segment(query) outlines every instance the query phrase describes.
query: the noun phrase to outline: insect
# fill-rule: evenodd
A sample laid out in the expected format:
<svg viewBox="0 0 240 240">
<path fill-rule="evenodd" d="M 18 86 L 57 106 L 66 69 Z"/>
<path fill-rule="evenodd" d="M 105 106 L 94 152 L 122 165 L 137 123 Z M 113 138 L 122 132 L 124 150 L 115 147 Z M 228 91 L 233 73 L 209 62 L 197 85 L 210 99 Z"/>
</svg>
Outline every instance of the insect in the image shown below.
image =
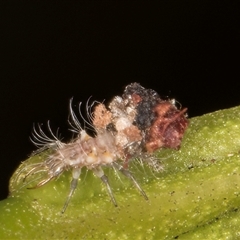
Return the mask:
<svg viewBox="0 0 240 240">
<path fill-rule="evenodd" d="M 72 170 L 72 180 L 70 184 L 70 190 L 61 212 L 64 213 L 77 186 L 81 171 L 85 167 L 93 172 L 96 176 L 100 178 L 105 185 L 112 202 L 117 207 L 117 203 L 107 177 L 104 173 L 102 166 L 108 166 L 112 167 L 130 179 L 145 199 L 149 199 L 128 168 L 129 161 L 135 158 L 141 158 L 146 159 L 150 158 L 157 149 L 165 147 L 170 148 L 179 148 L 185 130 L 188 124 L 186 116 L 186 109 L 178 110 L 173 100 L 162 100 L 154 90 L 143 88 L 139 83 L 133 83 L 126 86 L 122 96 L 115 96 L 108 106 L 95 102 L 91 105 L 86 107 L 88 119 L 84 119 L 81 113 L 81 102 L 79 105 L 79 113 L 84 122 L 95 131 L 95 137 L 91 136 L 85 131 L 72 108 L 72 98 L 69 105 L 70 113 L 69 122 L 72 130 L 78 134 L 74 139 L 67 143 L 62 142 L 57 135 L 53 134 L 48 121 L 48 126 L 50 137 L 43 131 L 40 125 L 33 128 L 32 142 L 39 148 L 34 154 L 36 154 L 48 149 L 50 152 L 43 161 L 35 164 L 29 169 L 24 177 L 24 181 L 27 181 L 28 177 L 33 174 L 42 172 L 46 173 L 46 177 L 40 180 L 32 189 L 40 187 L 46 184 L 51 180 L 56 178 L 65 171 Z"/>
</svg>

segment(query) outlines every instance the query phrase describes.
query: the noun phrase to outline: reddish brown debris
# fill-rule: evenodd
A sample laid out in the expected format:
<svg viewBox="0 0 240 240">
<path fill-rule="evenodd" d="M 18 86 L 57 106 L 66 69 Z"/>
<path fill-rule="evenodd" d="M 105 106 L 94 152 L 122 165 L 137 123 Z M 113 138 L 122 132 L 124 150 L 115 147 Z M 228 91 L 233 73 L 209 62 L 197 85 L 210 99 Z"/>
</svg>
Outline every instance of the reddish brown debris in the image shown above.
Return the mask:
<svg viewBox="0 0 240 240">
<path fill-rule="evenodd" d="M 136 109 L 135 120 L 134 118 L 133 124 L 137 126 L 142 132 L 142 139 L 141 146 L 145 147 L 144 151 L 145 150 L 150 153 L 155 151 L 160 148 L 170 148 L 179 149 L 183 135 L 188 125 L 188 121 L 186 117 L 186 108 L 182 110 L 178 110 L 174 104 L 175 101 L 169 100 L 165 100 L 161 99 L 159 95 L 155 91 L 151 89 L 147 89 L 143 88 L 140 84 L 136 83 L 132 83 L 126 87 L 123 96 L 124 101 L 126 101 Z"/>
<path fill-rule="evenodd" d="M 185 116 L 187 109 L 179 110 L 173 105 L 169 102 L 163 102 L 158 104 L 157 104 L 153 111 L 156 113 L 156 117 L 152 125 L 147 133 L 146 140 L 146 149 L 148 152 L 152 152 L 158 149 L 163 147 L 168 148 L 172 148 L 179 149 L 183 135 L 188 125 L 188 121 Z"/>
<path fill-rule="evenodd" d="M 97 129 L 102 128 L 106 128 L 107 125 L 111 123 L 111 119 L 112 115 L 110 111 L 107 110 L 104 104 L 100 103 L 95 107 L 93 115 L 93 124 L 96 128 Z"/>
<path fill-rule="evenodd" d="M 185 131 L 188 125 L 188 121 L 186 117 L 186 108 L 180 110 L 174 105 L 175 101 L 161 99 L 157 92 L 151 89 L 146 89 L 137 83 L 133 83 L 126 86 L 122 97 L 118 96 L 114 97 L 107 108 L 102 103 L 96 106 L 94 113 L 93 125 L 98 129 L 104 128 L 111 132 L 115 137 L 115 142 L 119 150 L 121 150 L 125 158 L 129 158 L 140 155 L 145 152 L 150 154 L 160 148 L 172 148 L 177 149 L 179 148 Z"/>
</svg>

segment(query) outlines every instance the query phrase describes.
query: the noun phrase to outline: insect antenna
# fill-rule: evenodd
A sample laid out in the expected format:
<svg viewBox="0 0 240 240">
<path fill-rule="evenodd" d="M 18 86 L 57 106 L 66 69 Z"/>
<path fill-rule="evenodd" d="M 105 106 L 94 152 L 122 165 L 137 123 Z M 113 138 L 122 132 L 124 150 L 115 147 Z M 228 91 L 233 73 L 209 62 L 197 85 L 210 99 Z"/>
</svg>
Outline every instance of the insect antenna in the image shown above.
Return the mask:
<svg viewBox="0 0 240 240">
<path fill-rule="evenodd" d="M 25 182 L 26 179 L 31 173 L 32 172 L 38 168 L 40 163 L 35 163 L 30 165 L 25 165 L 24 167 L 22 163 L 21 167 L 22 166 L 23 166 L 20 170 L 20 172 L 19 170 L 13 180 L 13 185 L 17 185 L 21 182 L 19 181 Z M 30 166 L 31 168 L 27 173 L 25 173 Z M 35 173 L 41 172 L 41 170 L 39 170 Z M 29 184 L 29 180 L 28 183 L 23 186 L 23 187 Z M 31 182 L 36 180 L 37 179 L 33 179 Z M 38 179 L 41 178 L 40 176 Z M 21 186 L 20 190 L 22 188 Z M 44 171 L 43 169 L 42 171 Z"/>
<path fill-rule="evenodd" d="M 41 181 L 36 185 L 32 187 L 27 188 L 29 189 L 35 189 L 40 187 L 44 185 L 54 178 L 56 177 L 54 175 L 50 175 L 48 178 L 44 179 Z"/>
<path fill-rule="evenodd" d="M 40 163 L 39 163 L 35 165 L 32 169 L 28 171 L 26 175 L 24 176 L 23 181 L 24 183 L 26 179 L 26 178 L 31 175 L 34 174 L 44 171 L 47 171 L 47 169 L 44 169 L 43 165 Z"/>
<path fill-rule="evenodd" d="M 37 181 L 43 178 L 41 177 L 43 176 L 38 176 L 37 178 L 31 179 L 31 180 L 26 182 L 26 183 L 20 185 L 22 186 L 15 189 L 11 189 L 10 191 L 10 195 L 11 194 L 24 188 L 32 183 Z M 14 181 L 14 183 L 17 183 L 17 181 Z"/>
</svg>

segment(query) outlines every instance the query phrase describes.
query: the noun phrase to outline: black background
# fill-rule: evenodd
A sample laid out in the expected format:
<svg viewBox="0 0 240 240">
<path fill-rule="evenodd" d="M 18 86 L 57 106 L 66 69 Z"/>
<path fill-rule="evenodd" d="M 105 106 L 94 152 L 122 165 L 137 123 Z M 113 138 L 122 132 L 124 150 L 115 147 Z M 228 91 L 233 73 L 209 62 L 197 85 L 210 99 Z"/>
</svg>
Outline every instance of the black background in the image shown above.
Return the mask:
<svg viewBox="0 0 240 240">
<path fill-rule="evenodd" d="M 94 100 L 110 100 L 114 95 L 121 94 L 126 85 L 135 81 L 140 83 L 145 87 L 155 89 L 160 95 L 178 99 L 184 107 L 188 107 L 190 117 L 199 115 L 220 109 L 232 107 L 240 104 L 239 82 L 239 31 L 239 9 L 236 1 L 164 1 L 150 2 L 132 1 L 128 2 L 120 1 L 49 1 L 45 3 L 41 1 L 19 1 L 0 2 L 1 33 L 0 44 L 0 107 L 1 113 L 0 124 L 0 162 L 1 200 L 7 196 L 7 187 L 9 178 L 21 161 L 25 159 L 35 148 L 29 140 L 33 123 L 45 123 L 50 120 L 54 131 L 60 126 L 60 131 L 65 138 L 69 138 L 67 121 L 69 100 L 73 95 L 75 106 L 80 101 L 86 102 L 89 96 Z"/>
</svg>

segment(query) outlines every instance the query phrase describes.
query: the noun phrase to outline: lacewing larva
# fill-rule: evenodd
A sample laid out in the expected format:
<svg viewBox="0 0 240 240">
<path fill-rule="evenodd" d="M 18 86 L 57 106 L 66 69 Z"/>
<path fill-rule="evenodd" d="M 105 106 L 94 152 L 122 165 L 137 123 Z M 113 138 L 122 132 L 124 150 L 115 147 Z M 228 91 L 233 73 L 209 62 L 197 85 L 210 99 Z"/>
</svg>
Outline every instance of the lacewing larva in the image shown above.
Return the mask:
<svg viewBox="0 0 240 240">
<path fill-rule="evenodd" d="M 79 103 L 79 113 L 84 122 L 93 129 L 95 133 L 94 137 L 90 136 L 81 125 L 75 113 L 72 108 L 72 98 L 69 105 L 70 113 L 69 122 L 72 129 L 78 135 L 68 143 L 62 142 L 57 135 L 53 134 L 48 121 L 48 126 L 49 134 L 45 134 L 40 125 L 34 126 L 31 140 L 39 149 L 32 154 L 36 154 L 48 149 L 50 153 L 42 161 L 27 168 L 26 173 L 23 180 L 27 182 L 29 176 L 33 174 L 42 172 L 47 175 L 41 179 L 32 189 L 40 187 L 46 184 L 51 180 L 56 178 L 65 171 L 72 170 L 72 180 L 70 186 L 70 190 L 61 213 L 64 213 L 75 190 L 81 173 L 81 169 L 85 167 L 93 172 L 96 176 L 100 178 L 105 185 L 112 202 L 117 207 L 117 201 L 116 201 L 107 177 L 104 173 L 102 166 L 109 166 L 120 172 L 132 181 L 135 186 L 146 200 L 149 198 L 128 169 L 128 163 L 131 159 L 140 158 L 144 160 L 150 159 L 155 151 L 161 148 L 170 148 L 179 149 L 183 135 L 188 125 L 188 121 L 186 117 L 186 108 L 179 110 L 175 104 L 175 100 L 171 99 L 165 100 L 161 99 L 157 92 L 151 89 L 146 89 L 137 83 L 132 83 L 127 85 L 122 96 L 115 96 L 107 106 L 101 102 L 86 106 L 87 112 L 87 120 L 83 118 Z M 17 176 L 18 179 L 22 175 L 22 171 Z M 149 162 L 150 165 L 157 164 Z"/>
</svg>

